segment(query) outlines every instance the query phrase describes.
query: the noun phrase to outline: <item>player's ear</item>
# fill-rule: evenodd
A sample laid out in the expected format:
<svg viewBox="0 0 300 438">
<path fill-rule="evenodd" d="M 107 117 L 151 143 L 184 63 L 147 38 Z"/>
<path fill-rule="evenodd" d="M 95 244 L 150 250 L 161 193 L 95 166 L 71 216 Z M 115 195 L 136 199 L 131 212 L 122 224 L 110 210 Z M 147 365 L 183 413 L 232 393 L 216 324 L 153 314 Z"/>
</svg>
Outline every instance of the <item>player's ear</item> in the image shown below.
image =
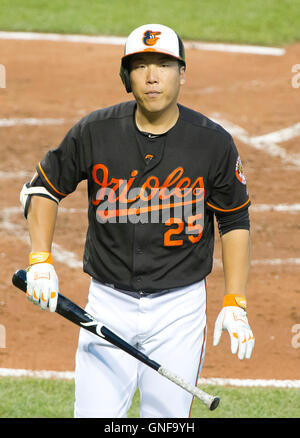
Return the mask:
<svg viewBox="0 0 300 438">
<path fill-rule="evenodd" d="M 179 68 L 180 76 L 180 85 L 184 85 L 186 81 L 185 70 L 186 72 L 185 66 L 181 65 Z"/>
</svg>

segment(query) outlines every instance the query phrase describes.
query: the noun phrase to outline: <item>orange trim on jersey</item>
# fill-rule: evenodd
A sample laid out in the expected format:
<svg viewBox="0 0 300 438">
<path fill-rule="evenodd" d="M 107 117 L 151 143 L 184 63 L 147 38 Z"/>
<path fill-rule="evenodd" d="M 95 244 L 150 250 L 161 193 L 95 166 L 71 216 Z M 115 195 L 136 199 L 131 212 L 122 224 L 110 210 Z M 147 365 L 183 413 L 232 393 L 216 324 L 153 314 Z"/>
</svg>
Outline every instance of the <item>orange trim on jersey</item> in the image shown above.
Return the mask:
<svg viewBox="0 0 300 438">
<path fill-rule="evenodd" d="M 229 212 L 238 210 L 246 205 L 250 202 L 250 199 L 248 199 L 245 203 L 240 206 L 233 209 L 227 209 L 229 210 L 219 208 L 214 206 L 208 202 L 207 201 L 207 205 L 214 209 L 215 210 L 216 210 L 224 212 Z"/>
<path fill-rule="evenodd" d="M 38 165 L 40 170 L 42 173 L 42 174 L 47 182 L 54 191 L 60 195 L 64 197 L 68 195 L 63 193 L 62 193 L 57 190 L 50 181 L 46 175 L 43 169 L 42 168 L 40 162 Z"/>
</svg>

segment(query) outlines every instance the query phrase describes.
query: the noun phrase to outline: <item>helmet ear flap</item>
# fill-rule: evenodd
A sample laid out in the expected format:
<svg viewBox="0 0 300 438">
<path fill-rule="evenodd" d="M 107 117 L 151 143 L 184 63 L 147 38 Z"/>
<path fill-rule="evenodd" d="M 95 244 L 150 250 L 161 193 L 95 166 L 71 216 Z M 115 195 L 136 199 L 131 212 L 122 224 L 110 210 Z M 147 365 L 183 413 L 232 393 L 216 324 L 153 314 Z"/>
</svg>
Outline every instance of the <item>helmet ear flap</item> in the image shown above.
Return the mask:
<svg viewBox="0 0 300 438">
<path fill-rule="evenodd" d="M 120 72 L 120 76 L 122 81 L 125 86 L 127 93 L 133 92 L 132 91 L 130 82 L 129 71 L 126 65 L 123 65 L 123 62 L 121 65 Z"/>
</svg>

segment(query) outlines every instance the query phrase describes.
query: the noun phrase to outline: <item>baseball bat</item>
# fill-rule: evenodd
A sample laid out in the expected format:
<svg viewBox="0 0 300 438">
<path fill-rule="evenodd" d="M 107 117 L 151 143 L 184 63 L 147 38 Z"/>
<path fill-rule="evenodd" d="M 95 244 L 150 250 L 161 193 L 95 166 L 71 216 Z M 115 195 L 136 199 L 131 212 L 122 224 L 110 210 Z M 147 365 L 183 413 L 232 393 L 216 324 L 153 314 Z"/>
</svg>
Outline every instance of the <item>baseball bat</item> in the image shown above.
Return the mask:
<svg viewBox="0 0 300 438">
<path fill-rule="evenodd" d="M 187 391 L 204 403 L 210 410 L 216 409 L 220 401 L 219 397 L 211 395 L 191 384 L 150 358 L 128 343 L 102 324 L 102 323 L 72 301 L 60 293 L 58 295 L 57 307 L 55 312 L 77 325 L 106 340 L 129 354 L 153 369 L 163 376 Z M 27 290 L 27 277 L 26 270 L 20 269 L 13 274 L 12 280 L 12 284 L 24 292 Z"/>
</svg>

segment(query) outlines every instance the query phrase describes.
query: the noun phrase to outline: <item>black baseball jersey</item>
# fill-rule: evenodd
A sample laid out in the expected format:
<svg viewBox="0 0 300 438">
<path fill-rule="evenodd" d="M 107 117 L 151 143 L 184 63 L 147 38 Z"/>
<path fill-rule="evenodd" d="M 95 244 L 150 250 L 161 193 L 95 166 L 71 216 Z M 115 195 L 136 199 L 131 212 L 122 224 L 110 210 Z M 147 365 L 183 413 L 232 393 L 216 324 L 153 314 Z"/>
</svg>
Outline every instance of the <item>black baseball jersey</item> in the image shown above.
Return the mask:
<svg viewBox="0 0 300 438">
<path fill-rule="evenodd" d="M 87 179 L 88 197 L 88 214 L 89 224 L 87 232 L 83 264 L 84 271 L 100 282 L 112 284 L 121 289 L 152 292 L 184 286 L 203 279 L 211 272 L 213 261 L 214 237 L 214 213 L 230 214 L 247 209 L 250 203 L 239 154 L 231 136 L 226 130 L 203 115 L 179 104 L 179 117 L 177 123 L 166 133 L 158 136 L 140 132 L 135 123 L 136 101 L 130 101 L 92 112 L 72 127 L 58 147 L 49 151 L 37 166 L 37 172 L 44 186 L 60 200 L 75 190 L 79 182 Z"/>
</svg>

